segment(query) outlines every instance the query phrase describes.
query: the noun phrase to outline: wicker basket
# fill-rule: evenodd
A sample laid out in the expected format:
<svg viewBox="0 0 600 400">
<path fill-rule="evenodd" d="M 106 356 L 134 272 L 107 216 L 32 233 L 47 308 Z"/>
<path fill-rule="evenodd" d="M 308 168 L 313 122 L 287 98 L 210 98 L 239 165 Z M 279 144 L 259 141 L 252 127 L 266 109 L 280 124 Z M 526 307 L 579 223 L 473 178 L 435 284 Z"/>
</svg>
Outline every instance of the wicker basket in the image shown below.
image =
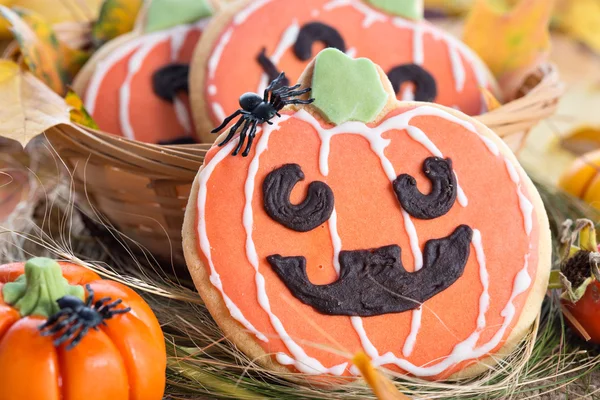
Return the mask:
<svg viewBox="0 0 600 400">
<path fill-rule="evenodd" d="M 106 133 L 62 124 L 47 131 L 47 136 L 70 169 L 83 207 L 88 204 L 108 218 L 110 222 L 124 234 L 140 243 L 156 256 L 182 262 L 181 231 L 185 208 L 193 180 L 209 148 L 210 144 L 161 146 L 133 141 Z M 519 149 L 527 132 L 541 120 L 553 114 L 563 90 L 556 68 L 548 63 L 538 68 L 535 74 L 527 78 L 521 91 L 525 95 L 477 118 L 495 131 L 509 143 L 514 150 Z M 57 27 L 58 34 L 64 40 L 78 47 L 86 46 L 90 26 L 69 24 Z M 15 59 L 15 45 L 7 52 Z"/>
</svg>

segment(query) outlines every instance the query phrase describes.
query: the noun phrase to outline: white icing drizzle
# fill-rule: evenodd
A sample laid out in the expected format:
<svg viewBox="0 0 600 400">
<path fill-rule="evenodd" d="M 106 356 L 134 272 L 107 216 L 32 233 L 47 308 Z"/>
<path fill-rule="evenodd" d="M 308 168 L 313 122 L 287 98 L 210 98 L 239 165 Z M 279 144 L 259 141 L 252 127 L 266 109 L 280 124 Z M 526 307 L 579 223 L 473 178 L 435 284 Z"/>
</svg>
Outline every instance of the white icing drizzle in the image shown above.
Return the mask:
<svg viewBox="0 0 600 400">
<path fill-rule="evenodd" d="M 402 101 L 414 101 L 414 91 L 412 87 L 410 86 L 405 86 L 405 87 L 402 91 Z"/>
<path fill-rule="evenodd" d="M 355 47 L 350 47 L 352 48 L 347 49 L 346 54 L 347 55 L 352 58 L 356 58 L 357 50 Z"/>
<path fill-rule="evenodd" d="M 466 71 L 460 54 L 454 45 L 450 43 L 447 43 L 448 50 L 452 68 L 456 91 L 460 93 L 464 89 L 466 78 Z"/>
<path fill-rule="evenodd" d="M 214 77 L 223 52 L 226 46 L 229 42 L 234 30 L 231 26 L 221 37 L 214 49 L 211 56 L 208 61 L 208 69 L 209 76 L 212 80 Z"/>
<path fill-rule="evenodd" d="M 264 277 L 259 270 L 259 261 L 252 235 L 253 231 L 253 219 L 252 200 L 254 196 L 255 182 L 255 178 L 259 168 L 261 154 L 267 149 L 269 138 L 272 132 L 279 129 L 280 124 L 288 119 L 290 116 L 284 116 L 276 120 L 274 124 L 265 126 L 256 147 L 256 152 L 250 164 L 245 185 L 245 204 L 243 214 L 243 224 L 246 231 L 246 254 L 249 261 L 255 271 L 255 277 L 258 301 L 262 309 L 266 312 L 269 317 L 271 324 L 293 357 L 293 366 L 301 372 L 309 374 L 335 373 L 342 374 L 348 363 L 344 363 L 330 368 L 326 368 L 316 359 L 307 355 L 302 347 L 295 342 L 288 334 L 284 326 L 278 317 L 272 312 L 268 295 L 266 290 Z M 287 363 L 292 359 L 288 356 L 284 355 L 277 356 Z"/>
<path fill-rule="evenodd" d="M 285 53 L 287 51 L 294 46 L 300 32 L 300 26 L 297 20 L 294 20 L 290 26 L 285 30 L 273 54 L 270 58 L 272 62 L 276 67 Z M 262 94 L 265 89 L 269 83 L 269 78 L 267 74 L 263 72 L 259 85 L 257 93 Z"/>
<path fill-rule="evenodd" d="M 351 6 L 362 13 L 366 17 L 363 21 L 363 27 L 366 28 L 370 27 L 373 23 L 378 22 L 385 22 L 389 19 L 386 15 L 379 12 L 373 9 L 365 4 L 361 1 L 351 0 L 333 0 L 324 6 L 324 9 L 328 11 L 340 7 Z"/>
<path fill-rule="evenodd" d="M 311 16 L 315 18 L 319 16 L 320 15 L 320 11 L 317 9 L 313 9 L 311 12 Z"/>
<path fill-rule="evenodd" d="M 157 43 L 166 40 L 162 35 L 157 35 L 149 39 L 138 49 L 130 59 L 128 63 L 128 68 L 127 75 L 119 91 L 119 114 L 120 126 L 124 137 L 131 139 L 135 138 L 134 130 L 131 124 L 129 106 L 130 102 L 131 90 L 130 86 L 134 76 L 138 73 L 142 66 L 146 57 L 155 47 Z"/>
<path fill-rule="evenodd" d="M 512 164 L 508 159 L 505 159 L 506 166 L 510 177 L 513 182 L 517 185 L 517 192 L 519 200 L 520 207 L 523 215 L 524 220 L 524 224 L 527 235 L 530 235 L 532 228 L 533 223 L 532 216 L 534 207 L 527 197 L 523 193 L 519 175 L 518 173 Z"/>
<path fill-rule="evenodd" d="M 271 1 L 272 0 L 255 0 L 235 15 L 233 21 L 235 25 L 239 25 L 246 21 L 253 13 Z"/>
<path fill-rule="evenodd" d="M 486 260 L 482 242 L 482 237 L 480 232 L 477 228 L 473 230 L 472 244 L 475 250 L 477 259 L 480 269 L 480 278 L 483 290 L 479 300 L 479 314 L 477 320 L 477 329 L 481 331 L 486 327 L 486 320 L 485 315 L 489 308 L 490 303 L 489 288 L 489 274 L 487 270 Z"/>
<path fill-rule="evenodd" d="M 226 117 L 227 116 L 223 108 L 220 104 L 215 102 L 212 105 L 213 112 L 215 116 L 218 120 L 224 120 Z"/>
<path fill-rule="evenodd" d="M 424 62 L 424 48 L 423 37 L 425 32 L 423 32 L 423 25 L 420 23 L 415 23 L 413 27 L 413 62 L 418 65 L 422 65 Z"/>
<path fill-rule="evenodd" d="M 420 307 L 412 311 L 411 330 L 409 335 L 406 339 L 403 348 L 402 352 L 405 357 L 409 357 L 412 353 L 414 349 L 416 342 L 417 336 L 421 326 L 422 312 L 422 305 Z"/>
<path fill-rule="evenodd" d="M 454 173 L 457 184 L 457 202 L 463 207 L 467 207 L 469 202 L 467 197 L 464 191 L 460 185 L 458 175 L 455 171 Z"/>
<path fill-rule="evenodd" d="M 231 300 L 226 294 L 219 275 L 214 266 L 211 253 L 211 246 L 208 238 L 205 218 L 207 193 L 208 189 L 207 184 L 214 170 L 219 163 L 233 151 L 234 146 L 240 141 L 236 138 L 218 151 L 208 164 L 207 163 L 199 174 L 198 181 L 199 188 L 197 205 L 199 214 L 198 223 L 198 231 L 200 247 L 206 258 L 211 272 L 210 277 L 210 282 L 219 290 L 232 317 L 243 325 L 247 330 L 255 335 L 260 340 L 265 342 L 269 341 L 266 336 L 257 330 L 244 316 L 240 309 Z"/>
<path fill-rule="evenodd" d="M 342 248 L 342 244 L 340 236 L 337 229 L 337 213 L 334 206 L 333 211 L 328 221 L 329 229 L 331 238 L 334 251 L 333 258 L 333 265 L 337 276 L 339 276 L 340 272 L 339 254 Z"/>
<path fill-rule="evenodd" d="M 373 345 L 368 336 L 364 327 L 362 318 L 354 316 L 350 318 L 353 327 L 357 333 L 361 342 L 363 348 L 368 356 L 373 359 L 379 357 L 379 353 L 375 346 Z"/>
<path fill-rule="evenodd" d="M 184 129 L 184 132 L 188 135 L 192 133 L 192 126 L 191 119 L 186 106 L 182 100 L 176 96 L 174 98 L 174 109 L 178 120 L 180 124 Z"/>
<path fill-rule="evenodd" d="M 490 152 L 496 156 L 499 156 L 500 152 L 498 146 L 490 139 L 484 136 L 480 136 L 480 137 Z"/>
<path fill-rule="evenodd" d="M 212 96 L 216 95 L 217 93 L 217 88 L 214 84 L 210 84 L 208 88 L 208 93 Z"/>
</svg>

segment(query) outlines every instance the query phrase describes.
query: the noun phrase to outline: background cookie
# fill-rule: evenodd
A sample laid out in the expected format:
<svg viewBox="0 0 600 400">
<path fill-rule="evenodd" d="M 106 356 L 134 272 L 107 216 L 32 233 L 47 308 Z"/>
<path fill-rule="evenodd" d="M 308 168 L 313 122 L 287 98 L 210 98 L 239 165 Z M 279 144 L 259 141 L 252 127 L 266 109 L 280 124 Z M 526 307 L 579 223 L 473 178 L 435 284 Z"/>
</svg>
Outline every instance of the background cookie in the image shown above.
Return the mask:
<svg viewBox="0 0 600 400">
<path fill-rule="evenodd" d="M 171 25 L 165 29 L 143 33 L 138 30 L 113 40 L 102 47 L 80 73 L 74 84 L 76 91 L 81 94 L 86 108 L 102 130 L 128 138 L 151 143 L 160 143 L 178 141 L 194 141 L 195 131 L 188 96 L 189 64 L 196 45 L 209 21 L 208 16 L 190 24 L 180 24 L 172 25 L 172 20 L 164 21 L 158 14 L 148 22 L 148 28 L 155 26 L 160 27 Z"/>
<path fill-rule="evenodd" d="M 478 87 L 486 87 L 496 92 L 494 79 L 479 58 L 461 42 L 425 21 L 410 20 L 401 16 L 417 17 L 407 4 L 419 4 L 415 1 L 400 2 L 386 12 L 371 4 L 382 2 L 357 0 L 311 0 L 290 2 L 286 0 L 244 0 L 231 5 L 212 20 L 194 56 L 191 79 L 191 96 L 194 107 L 194 117 L 203 141 L 212 142 L 215 137 L 208 132 L 238 107 L 237 100 L 239 93 L 246 91 L 259 92 L 281 71 L 285 71 L 291 83 L 295 82 L 314 55 L 325 46 L 337 48 L 354 57 L 367 57 L 378 63 L 390 77 L 399 99 L 409 100 L 432 101 L 459 109 L 468 114 L 479 114 L 486 109 Z M 415 88 L 411 81 L 419 82 Z M 393 10 L 401 15 L 392 14 Z"/>
<path fill-rule="evenodd" d="M 264 125 L 248 158 L 230 156 L 237 140 L 210 151 L 192 189 L 184 226 L 184 247 L 190 272 L 207 306 L 227 336 L 252 358 L 276 370 L 284 366 L 310 374 L 348 375 L 354 372 L 344 357 L 326 348 L 352 353 L 364 350 L 375 364 L 428 379 L 475 375 L 512 348 L 525 334 L 538 313 L 547 284 L 550 265 L 550 239 L 547 218 L 538 193 L 504 143 L 487 128 L 455 110 L 432 104 L 397 102 L 382 71 L 366 59 L 353 60 L 336 50 L 324 50 L 301 80 L 312 83 L 315 104 L 288 111 L 271 126 Z M 425 302 L 420 309 L 410 298 Z"/>
</svg>

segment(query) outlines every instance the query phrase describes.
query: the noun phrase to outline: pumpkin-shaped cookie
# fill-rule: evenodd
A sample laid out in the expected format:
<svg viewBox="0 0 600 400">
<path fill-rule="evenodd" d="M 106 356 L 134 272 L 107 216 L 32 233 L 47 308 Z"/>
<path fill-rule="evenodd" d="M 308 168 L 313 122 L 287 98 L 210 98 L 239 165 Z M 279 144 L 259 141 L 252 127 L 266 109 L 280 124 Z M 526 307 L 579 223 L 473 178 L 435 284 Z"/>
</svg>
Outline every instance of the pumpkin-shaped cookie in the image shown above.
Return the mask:
<svg viewBox="0 0 600 400">
<path fill-rule="evenodd" d="M 44 258 L 34 258 L 25 263 L 0 265 L 0 400 L 58 400 L 62 399 L 115 400 L 162 400 L 165 384 L 166 357 L 164 339 L 159 323 L 146 302 L 133 291 L 119 283 L 101 279 L 97 274 L 83 267 L 68 263 L 60 263 Z"/>
<path fill-rule="evenodd" d="M 432 101 L 461 110 L 471 116 L 486 110 L 479 87 L 487 87 L 498 96 L 495 81 L 482 61 L 459 40 L 421 19 L 422 7 L 419 0 L 405 0 L 396 2 L 373 0 L 242 0 L 224 10 L 212 20 L 194 56 L 191 73 L 191 96 L 195 121 L 203 141 L 214 141 L 209 131 L 238 107 L 237 98 L 243 91 L 260 92 L 281 71 L 285 71 L 290 83 L 294 83 L 311 60 L 324 47 L 336 48 L 354 57 L 367 57 L 380 65 L 389 77 L 400 100 Z"/>
<path fill-rule="evenodd" d="M 186 214 L 184 229 L 184 245 L 188 266 L 203 300 L 225 334 L 252 358 L 276 370 L 288 368 L 310 374 L 349 375 L 355 373 L 345 357 L 327 347 L 344 352 L 366 351 L 376 365 L 432 380 L 474 374 L 501 357 L 524 336 L 537 314 L 546 288 L 550 265 L 550 237 L 546 214 L 537 191 L 505 144 L 485 126 L 457 111 L 430 103 L 398 102 L 386 74 L 368 59 L 352 59 L 336 49 L 323 50 L 299 82 L 311 86 L 314 103 L 281 110 L 282 117 L 261 126 L 248 157 L 231 156 L 239 139 L 211 149 L 195 181 Z"/>
<path fill-rule="evenodd" d="M 146 33 L 135 31 L 113 40 L 102 47 L 92 58 L 78 76 L 74 85 L 77 92 L 81 94 L 86 108 L 100 128 L 104 131 L 128 138 L 150 143 L 194 142 L 195 131 L 188 96 L 189 63 L 197 43 L 209 19 L 202 18 L 196 22 L 172 26 L 162 30 Z"/>
</svg>

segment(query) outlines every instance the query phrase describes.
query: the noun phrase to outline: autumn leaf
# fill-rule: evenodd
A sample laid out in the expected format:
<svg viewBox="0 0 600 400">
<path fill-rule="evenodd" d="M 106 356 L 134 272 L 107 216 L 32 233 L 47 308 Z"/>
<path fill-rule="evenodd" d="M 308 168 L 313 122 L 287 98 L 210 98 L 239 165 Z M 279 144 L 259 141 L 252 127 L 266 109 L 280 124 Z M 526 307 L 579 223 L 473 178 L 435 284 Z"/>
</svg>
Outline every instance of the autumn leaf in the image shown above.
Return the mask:
<svg viewBox="0 0 600 400">
<path fill-rule="evenodd" d="M 85 108 L 83 102 L 79 96 L 73 91 L 70 89 L 65 98 L 66 103 L 71 107 L 70 114 L 70 118 L 72 122 L 73 122 L 92 129 L 99 129 L 99 127 Z"/>
<path fill-rule="evenodd" d="M 31 72 L 56 92 L 60 94 L 64 94 L 68 85 L 89 57 L 88 53 L 72 49 L 60 42 L 49 23 L 40 15 L 28 10 L 20 9 L 10 9 L 0 5 L 0 12 L 10 23 L 20 48 L 25 63 Z"/>
<path fill-rule="evenodd" d="M 96 48 L 109 41 L 123 34 L 131 31 L 134 27 L 138 15 L 143 4 L 143 0 L 105 0 L 102 5 L 99 16 L 92 29 L 92 39 Z"/>
<path fill-rule="evenodd" d="M 561 139 L 561 146 L 577 155 L 582 155 L 590 151 L 600 149 L 600 126 L 593 126 L 585 125 L 579 127 L 568 133 Z"/>
<path fill-rule="evenodd" d="M 368 356 L 364 353 L 360 352 L 353 358 L 352 362 L 359 370 L 363 378 L 371 388 L 376 397 L 380 400 L 410 400 L 410 398 L 400 392 L 392 382 L 382 374 L 374 368 Z"/>
<path fill-rule="evenodd" d="M 63 99 L 30 73 L 21 71 L 18 65 L 11 61 L 5 60 L 0 60 L 0 98 L 2 103 L 0 107 L 0 136 L 20 142 L 24 148 L 32 138 L 53 126 L 70 122 L 70 108 Z"/>
<path fill-rule="evenodd" d="M 476 0 L 474 5 L 466 21 L 463 39 L 465 43 L 478 53 L 496 77 L 522 69 L 526 69 L 546 57 L 550 49 L 549 25 L 553 8 L 554 0 L 522 0 L 512 7 L 513 0 Z"/>
<path fill-rule="evenodd" d="M 5 0 L 0 0 L 0 4 L 9 7 L 18 7 L 30 10 L 44 16 L 48 23 L 55 24 L 66 22 L 86 22 L 97 17 L 100 4 L 102 0 Z M 10 39 L 12 36 L 8 22 L 0 19 L 0 39 Z"/>
<path fill-rule="evenodd" d="M 585 44 L 598 53 L 600 53 L 600 1 L 596 0 L 558 0 L 555 16 L 555 22 L 558 28 L 575 39 Z"/>
</svg>

